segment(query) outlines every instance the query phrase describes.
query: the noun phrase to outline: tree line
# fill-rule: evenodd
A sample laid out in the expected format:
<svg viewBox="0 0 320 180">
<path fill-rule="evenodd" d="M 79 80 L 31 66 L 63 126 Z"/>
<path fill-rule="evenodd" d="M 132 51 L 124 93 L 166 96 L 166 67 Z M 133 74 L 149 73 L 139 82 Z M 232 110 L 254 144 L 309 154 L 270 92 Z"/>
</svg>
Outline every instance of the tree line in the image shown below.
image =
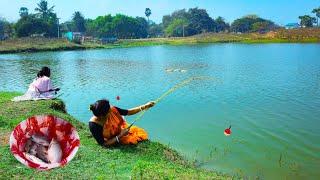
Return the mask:
<svg viewBox="0 0 320 180">
<path fill-rule="evenodd" d="M 249 15 L 236 19 L 230 25 L 223 17 L 211 18 L 205 9 L 197 8 L 183 9 L 175 11 L 168 15 L 163 16 L 161 23 L 157 24 L 148 18 L 153 14 L 150 8 L 145 8 L 145 14 L 147 18 L 143 17 L 132 17 L 121 14 L 117 14 L 113 16 L 109 14 L 103 16 L 99 16 L 94 19 L 85 18 L 81 12 L 77 11 L 73 13 L 71 20 L 60 24 L 57 15 L 54 11 L 55 6 L 50 6 L 46 0 L 40 0 L 35 9 L 35 13 L 30 13 L 27 7 L 21 7 L 19 11 L 20 19 L 15 23 L 10 23 L 0 17 L 0 39 L 5 35 L 11 37 L 25 37 L 37 35 L 48 37 L 56 37 L 60 34 L 71 31 L 76 32 L 81 32 L 88 36 L 99 37 L 114 37 L 122 39 L 135 38 L 160 37 L 180 37 L 189 36 L 209 32 L 234 32 L 239 33 L 260 32 L 266 32 L 277 29 L 281 27 L 269 20 L 261 18 L 256 15 Z M 309 15 L 299 16 L 301 26 L 306 27 L 313 27 L 316 23 L 319 27 L 320 7 L 312 10 L 317 18 L 313 17 Z"/>
</svg>

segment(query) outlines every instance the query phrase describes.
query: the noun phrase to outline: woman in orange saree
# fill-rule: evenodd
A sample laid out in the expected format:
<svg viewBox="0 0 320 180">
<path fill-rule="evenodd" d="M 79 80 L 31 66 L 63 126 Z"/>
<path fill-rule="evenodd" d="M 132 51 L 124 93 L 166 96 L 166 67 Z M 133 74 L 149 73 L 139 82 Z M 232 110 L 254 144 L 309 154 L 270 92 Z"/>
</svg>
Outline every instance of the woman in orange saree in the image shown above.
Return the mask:
<svg viewBox="0 0 320 180">
<path fill-rule="evenodd" d="M 136 114 L 136 113 L 154 106 L 155 103 L 152 101 L 140 106 L 126 110 L 110 105 L 108 100 L 103 99 L 95 102 L 94 104 L 90 105 L 90 110 L 93 112 L 94 116 L 90 119 L 89 124 L 89 129 L 93 136 L 99 144 L 105 146 L 109 146 L 117 143 L 124 144 L 136 144 L 141 141 L 148 139 L 148 135 L 145 130 L 136 126 L 132 126 L 132 127 L 128 129 L 128 125 L 123 116 Z"/>
</svg>

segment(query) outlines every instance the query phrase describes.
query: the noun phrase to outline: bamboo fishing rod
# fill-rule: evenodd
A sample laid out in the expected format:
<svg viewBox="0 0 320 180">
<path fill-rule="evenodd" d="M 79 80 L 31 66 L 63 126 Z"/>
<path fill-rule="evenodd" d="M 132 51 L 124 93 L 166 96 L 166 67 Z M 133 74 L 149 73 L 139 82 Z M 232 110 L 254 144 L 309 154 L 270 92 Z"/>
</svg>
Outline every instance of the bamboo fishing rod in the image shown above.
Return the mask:
<svg viewBox="0 0 320 180">
<path fill-rule="evenodd" d="M 158 98 L 154 101 L 156 105 L 158 103 L 166 97 L 175 91 L 182 87 L 187 85 L 193 81 L 198 80 L 216 80 L 215 78 L 207 76 L 195 76 L 197 77 L 192 77 L 188 78 L 181 82 L 177 84 L 164 93 Z M 129 129 L 138 121 L 143 117 L 145 113 L 149 108 L 144 110 L 134 119 L 134 121 L 126 128 Z"/>
</svg>

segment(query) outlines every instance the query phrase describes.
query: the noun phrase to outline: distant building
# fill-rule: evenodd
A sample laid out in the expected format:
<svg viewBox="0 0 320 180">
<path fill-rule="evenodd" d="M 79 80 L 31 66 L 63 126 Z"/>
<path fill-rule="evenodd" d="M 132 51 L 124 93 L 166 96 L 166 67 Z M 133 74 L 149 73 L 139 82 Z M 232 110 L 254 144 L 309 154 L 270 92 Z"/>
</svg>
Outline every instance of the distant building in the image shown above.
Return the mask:
<svg viewBox="0 0 320 180">
<path fill-rule="evenodd" d="M 300 24 L 296 23 L 287 23 L 289 24 L 285 25 L 285 28 L 288 29 L 295 29 L 300 28 Z"/>
<path fill-rule="evenodd" d="M 81 38 L 84 36 L 82 32 L 66 32 L 64 35 L 64 37 L 68 39 L 70 41 L 83 39 Z"/>
</svg>

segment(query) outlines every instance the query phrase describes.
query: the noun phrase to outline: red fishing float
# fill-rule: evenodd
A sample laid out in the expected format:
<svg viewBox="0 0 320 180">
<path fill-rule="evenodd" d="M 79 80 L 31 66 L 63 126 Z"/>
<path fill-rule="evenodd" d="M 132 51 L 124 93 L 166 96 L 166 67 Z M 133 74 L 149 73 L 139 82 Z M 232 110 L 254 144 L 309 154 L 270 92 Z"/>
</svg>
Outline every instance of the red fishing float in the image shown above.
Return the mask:
<svg viewBox="0 0 320 180">
<path fill-rule="evenodd" d="M 230 136 L 232 132 L 231 131 L 231 126 L 230 124 L 229 128 L 228 128 L 224 130 L 224 134 L 227 136 Z"/>
<path fill-rule="evenodd" d="M 120 96 L 116 96 L 116 100 L 120 101 L 118 100 L 120 100 Z"/>
</svg>

